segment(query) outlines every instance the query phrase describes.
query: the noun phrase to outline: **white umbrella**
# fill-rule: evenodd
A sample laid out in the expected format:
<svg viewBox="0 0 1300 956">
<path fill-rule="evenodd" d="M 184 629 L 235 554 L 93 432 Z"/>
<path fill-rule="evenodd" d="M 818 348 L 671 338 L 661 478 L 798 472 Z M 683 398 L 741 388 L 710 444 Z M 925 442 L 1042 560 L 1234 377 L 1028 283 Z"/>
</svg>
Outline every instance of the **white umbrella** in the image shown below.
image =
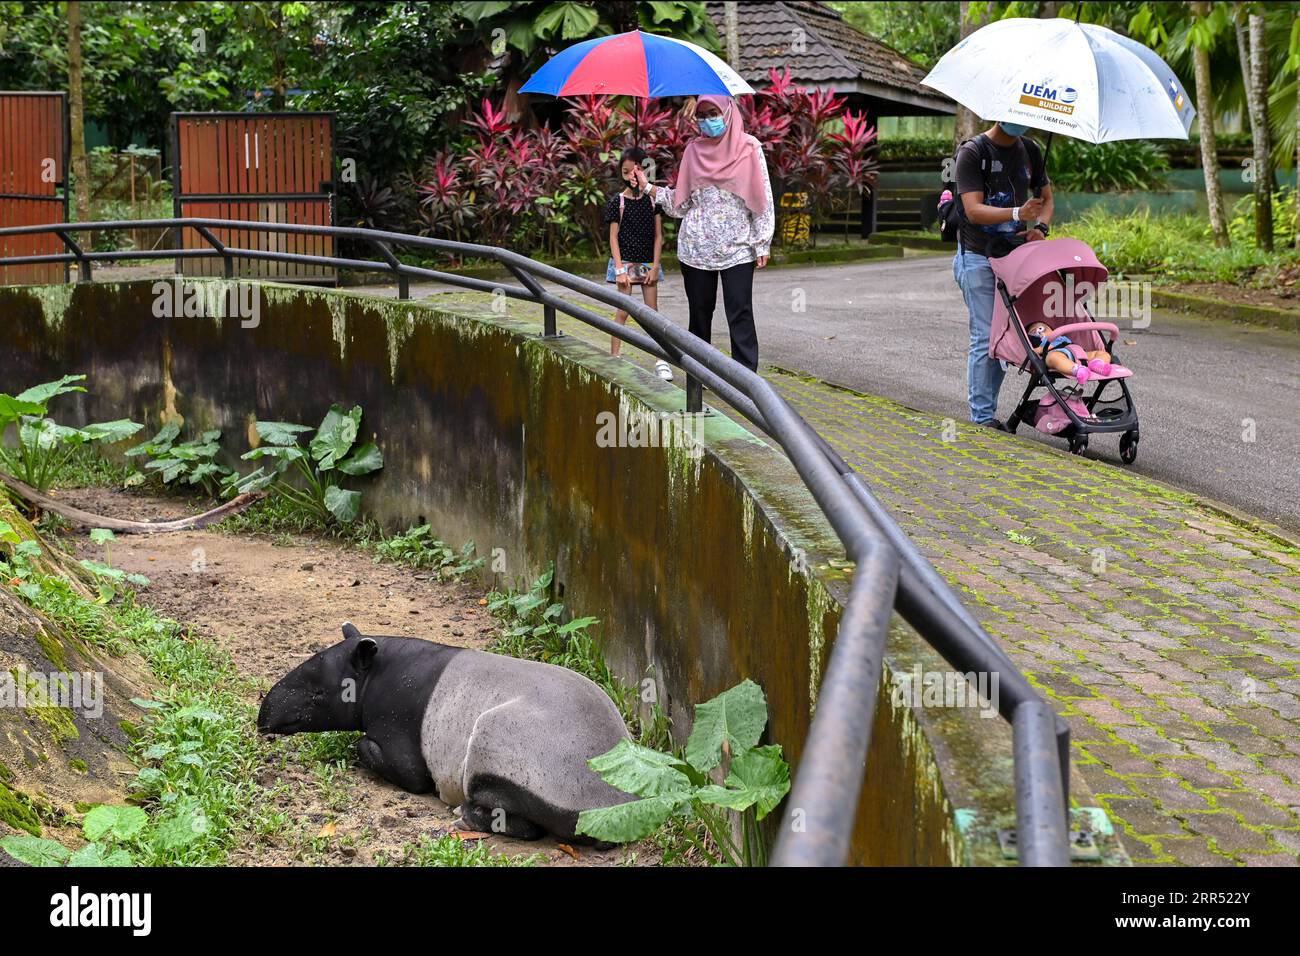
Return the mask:
<svg viewBox="0 0 1300 956">
<path fill-rule="evenodd" d="M 1063 19 L 1007 18 L 982 27 L 949 50 L 921 83 L 944 93 L 985 120 L 1013 122 L 1094 143 L 1128 139 L 1186 139 L 1195 113 L 1188 95 L 1164 60 L 1145 46 L 1104 27 Z"/>
</svg>

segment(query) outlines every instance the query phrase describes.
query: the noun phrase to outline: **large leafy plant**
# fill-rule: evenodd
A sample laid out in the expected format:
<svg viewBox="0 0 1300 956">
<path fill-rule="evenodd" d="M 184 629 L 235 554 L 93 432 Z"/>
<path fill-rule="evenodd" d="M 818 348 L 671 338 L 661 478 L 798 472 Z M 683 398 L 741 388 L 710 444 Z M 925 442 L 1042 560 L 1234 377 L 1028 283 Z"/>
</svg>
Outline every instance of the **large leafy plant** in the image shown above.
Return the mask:
<svg viewBox="0 0 1300 956">
<path fill-rule="evenodd" d="M 125 419 L 86 425 L 83 429 L 60 425 L 47 416 L 50 403 L 55 397 L 87 390 L 78 383 L 86 379 L 86 375 L 67 375 L 58 380 L 34 386 L 16 395 L 0 393 L 0 467 L 40 491 L 46 491 L 64 467 L 78 450 L 95 443 L 111 444 L 134 435 L 143 425 Z M 11 425 L 14 431 L 13 443 L 8 441 Z"/>
<path fill-rule="evenodd" d="M 641 799 L 581 812 L 576 831 L 602 841 L 629 842 L 645 838 L 674 816 L 702 821 L 717 850 L 704 849 L 714 863 L 733 865 L 764 865 L 767 849 L 756 825 L 780 803 L 790 788 L 790 774 L 779 744 L 758 745 L 768 719 L 766 699 L 759 685 L 747 680 L 697 707 L 694 724 L 682 757 L 653 750 L 626 739 L 588 763 L 609 785 Z M 725 774 L 723 784 L 713 783 L 708 774 L 721 766 Z M 739 814 L 740 843 L 733 838 L 732 813 Z"/>
<path fill-rule="evenodd" d="M 216 496 L 224 480 L 233 473 L 231 469 L 216 462 L 215 458 L 219 451 L 220 430 L 203 431 L 199 438 L 186 442 L 177 442 L 180 432 L 180 424 L 168 421 L 152 438 L 129 449 L 124 454 L 128 457 L 146 457 L 145 471 L 152 472 L 165 486 L 183 483 L 200 487 L 209 496 Z M 147 478 L 147 474 L 138 473 L 127 480 L 128 485 L 139 484 Z"/>
<path fill-rule="evenodd" d="M 242 456 L 246 460 L 260 460 L 266 462 L 247 476 L 230 475 L 223 484 L 229 494 L 267 489 L 324 523 L 350 523 L 358 517 L 362 495 L 360 491 L 344 488 L 341 483 L 345 479 L 373 473 L 383 467 L 383 454 L 372 441 L 357 445 L 363 411 L 359 405 L 346 412 L 335 402 L 317 428 L 279 421 L 257 421 L 256 430 L 263 443 Z M 305 446 L 299 442 L 315 431 Z"/>
</svg>

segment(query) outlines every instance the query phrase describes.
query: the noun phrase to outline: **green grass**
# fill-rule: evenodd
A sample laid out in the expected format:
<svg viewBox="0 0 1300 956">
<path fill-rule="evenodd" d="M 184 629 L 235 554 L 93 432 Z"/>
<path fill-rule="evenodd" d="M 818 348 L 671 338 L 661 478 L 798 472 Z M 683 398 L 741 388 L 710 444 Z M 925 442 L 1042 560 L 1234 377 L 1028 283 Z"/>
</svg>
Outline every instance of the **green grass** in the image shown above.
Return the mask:
<svg viewBox="0 0 1300 956">
<path fill-rule="evenodd" d="M 363 549 L 372 551 L 377 560 L 387 560 L 414 568 L 433 570 L 440 581 L 459 578 L 483 566 L 483 559 L 474 557 L 475 545 L 473 541 L 468 542 L 458 551 L 432 535 L 429 524 L 412 527 L 405 533 L 362 543 Z"/>
<path fill-rule="evenodd" d="M 146 706 L 140 737 L 132 743 L 132 754 L 140 765 L 136 800 L 147 810 L 155 827 L 163 827 L 170 821 L 190 821 L 199 838 L 176 846 L 154 842 L 136 860 L 144 865 L 217 865 L 223 862 L 242 831 L 265 828 L 263 818 L 270 811 L 255 777 L 261 758 L 254 707 L 246 699 L 253 684 L 239 676 L 227 655 L 174 621 L 163 618 L 128 595 L 108 609 L 124 639 L 139 652 L 166 690 Z"/>
<path fill-rule="evenodd" d="M 244 511 L 226 519 L 216 526 L 219 531 L 235 534 L 294 535 L 310 535 L 328 538 L 357 546 L 365 546 L 384 539 L 383 529 L 374 519 L 363 517 L 351 523 L 327 522 L 282 496 L 271 496 L 255 503 Z"/>
<path fill-rule="evenodd" d="M 513 857 L 491 850 L 479 841 L 463 840 L 451 835 L 435 837 L 424 836 L 418 844 L 404 844 L 401 859 L 393 860 L 382 854 L 377 854 L 376 861 L 377 866 L 401 865 L 425 867 L 529 867 L 537 865 L 543 858 L 540 854 L 522 855 Z"/>
<path fill-rule="evenodd" d="M 1198 215 L 1154 215 L 1144 209 L 1123 216 L 1094 209 L 1078 219 L 1063 224 L 1055 234 L 1069 236 L 1088 242 L 1113 275 L 1151 275 L 1158 281 L 1179 281 L 1245 283 L 1268 287 L 1279 270 L 1297 261 L 1297 254 L 1288 247 L 1289 233 L 1278 229 L 1277 251 L 1271 254 L 1258 250 L 1245 236 L 1253 233 L 1253 219 L 1239 209 L 1231 228 L 1237 237 L 1228 248 L 1216 247 L 1209 233 L 1206 217 Z M 1275 219 L 1281 222 L 1294 213 L 1294 204 L 1275 211 Z"/>
</svg>

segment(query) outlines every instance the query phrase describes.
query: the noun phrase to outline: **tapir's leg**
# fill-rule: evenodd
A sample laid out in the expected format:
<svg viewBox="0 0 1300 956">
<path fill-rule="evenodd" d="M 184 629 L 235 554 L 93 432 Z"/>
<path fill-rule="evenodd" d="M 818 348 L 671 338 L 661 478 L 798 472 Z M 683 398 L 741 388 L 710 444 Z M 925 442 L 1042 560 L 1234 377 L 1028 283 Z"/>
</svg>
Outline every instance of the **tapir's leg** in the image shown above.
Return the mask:
<svg viewBox="0 0 1300 956">
<path fill-rule="evenodd" d="M 361 763 L 380 776 L 409 792 L 416 793 L 426 793 L 433 789 L 434 782 L 418 750 L 411 754 L 401 752 L 406 748 L 392 748 L 393 752 L 385 752 L 375 739 L 365 735 L 358 742 L 358 751 Z"/>
<path fill-rule="evenodd" d="M 499 805 L 484 805 L 468 801 L 459 808 L 461 820 L 465 826 L 478 832 L 495 833 L 523 840 L 536 840 L 547 834 L 543 827 Z"/>
</svg>

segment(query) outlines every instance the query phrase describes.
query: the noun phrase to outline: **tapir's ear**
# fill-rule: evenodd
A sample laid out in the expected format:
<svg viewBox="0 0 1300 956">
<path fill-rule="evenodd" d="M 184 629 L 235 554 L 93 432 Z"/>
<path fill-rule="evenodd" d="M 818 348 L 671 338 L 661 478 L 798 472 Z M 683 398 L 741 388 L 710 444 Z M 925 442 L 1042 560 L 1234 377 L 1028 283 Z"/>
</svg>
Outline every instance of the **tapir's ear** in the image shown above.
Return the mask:
<svg viewBox="0 0 1300 956">
<path fill-rule="evenodd" d="M 363 671 L 369 669 L 378 651 L 377 642 L 372 638 L 363 637 L 359 642 L 353 652 L 351 660 L 354 667 L 358 670 Z"/>
<path fill-rule="evenodd" d="M 356 627 L 349 621 L 345 621 L 341 628 L 344 639 L 360 638 L 362 636 Z"/>
</svg>

